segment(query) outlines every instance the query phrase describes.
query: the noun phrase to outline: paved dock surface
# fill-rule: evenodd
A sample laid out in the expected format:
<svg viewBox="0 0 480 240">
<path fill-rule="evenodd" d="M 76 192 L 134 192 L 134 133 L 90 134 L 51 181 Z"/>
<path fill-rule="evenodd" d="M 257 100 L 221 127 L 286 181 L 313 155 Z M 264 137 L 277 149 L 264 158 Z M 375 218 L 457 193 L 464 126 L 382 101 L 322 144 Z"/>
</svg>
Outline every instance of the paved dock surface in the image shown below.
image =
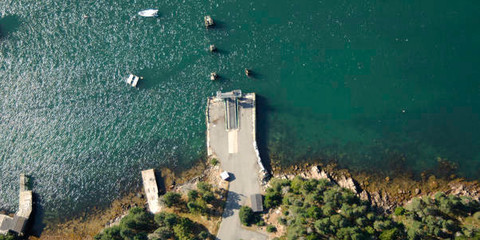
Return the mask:
<svg viewBox="0 0 480 240">
<path fill-rule="evenodd" d="M 248 230 L 241 225 L 238 214 L 241 206 L 246 205 L 250 206 L 250 202 L 249 197 L 253 194 L 260 193 L 259 174 L 260 169 L 258 164 L 253 142 L 254 142 L 254 128 L 253 124 L 255 109 L 254 94 L 248 94 L 243 98 L 239 99 L 238 104 L 238 117 L 239 123 L 237 129 L 227 131 L 225 119 L 226 105 L 223 101 L 217 101 L 213 98 L 209 100 L 209 105 L 207 110 L 208 118 L 208 124 L 209 153 L 213 154 L 219 159 L 222 169 L 229 172 L 232 178 L 230 185 L 225 208 L 217 238 L 223 240 L 236 240 L 240 239 L 249 240 L 253 239 L 257 240 L 267 239 L 267 236 L 263 233 Z"/>
<path fill-rule="evenodd" d="M 161 210 L 159 199 L 159 192 L 154 169 L 148 169 L 150 170 L 145 170 L 141 172 L 142 176 L 143 184 L 146 195 L 147 200 L 149 209 L 149 211 L 155 214 L 156 213 L 160 212 Z"/>
</svg>

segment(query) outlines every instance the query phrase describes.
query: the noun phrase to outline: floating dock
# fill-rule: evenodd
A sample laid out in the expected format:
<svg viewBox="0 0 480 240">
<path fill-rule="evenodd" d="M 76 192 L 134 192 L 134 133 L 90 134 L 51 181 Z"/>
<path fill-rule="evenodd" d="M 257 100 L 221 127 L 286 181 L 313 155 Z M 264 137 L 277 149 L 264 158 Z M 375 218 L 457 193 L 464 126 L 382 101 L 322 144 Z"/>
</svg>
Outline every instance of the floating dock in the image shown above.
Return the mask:
<svg viewBox="0 0 480 240">
<path fill-rule="evenodd" d="M 159 198 L 159 192 L 154 169 L 149 169 L 141 172 L 142 176 L 143 184 L 148 204 L 149 210 L 151 212 L 155 214 L 161 211 L 161 208 Z"/>
</svg>

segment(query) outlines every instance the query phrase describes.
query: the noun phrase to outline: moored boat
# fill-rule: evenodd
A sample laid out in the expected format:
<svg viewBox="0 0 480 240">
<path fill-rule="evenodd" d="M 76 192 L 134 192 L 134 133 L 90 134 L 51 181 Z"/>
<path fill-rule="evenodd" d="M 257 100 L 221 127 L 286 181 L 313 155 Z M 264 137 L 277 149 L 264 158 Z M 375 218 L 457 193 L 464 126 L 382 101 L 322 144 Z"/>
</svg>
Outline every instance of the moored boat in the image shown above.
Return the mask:
<svg viewBox="0 0 480 240">
<path fill-rule="evenodd" d="M 158 10 L 156 9 L 145 9 L 147 10 L 143 10 L 137 13 L 139 14 L 139 15 L 143 17 L 157 17 L 158 15 Z"/>
<path fill-rule="evenodd" d="M 127 83 L 128 84 L 132 86 L 132 87 L 136 87 L 138 83 L 139 79 L 140 79 L 142 78 L 135 75 L 131 74 L 130 74 L 126 81 Z"/>
<path fill-rule="evenodd" d="M 212 17 L 210 16 L 205 16 L 204 19 L 205 25 L 207 28 L 211 27 L 215 24 Z"/>
</svg>

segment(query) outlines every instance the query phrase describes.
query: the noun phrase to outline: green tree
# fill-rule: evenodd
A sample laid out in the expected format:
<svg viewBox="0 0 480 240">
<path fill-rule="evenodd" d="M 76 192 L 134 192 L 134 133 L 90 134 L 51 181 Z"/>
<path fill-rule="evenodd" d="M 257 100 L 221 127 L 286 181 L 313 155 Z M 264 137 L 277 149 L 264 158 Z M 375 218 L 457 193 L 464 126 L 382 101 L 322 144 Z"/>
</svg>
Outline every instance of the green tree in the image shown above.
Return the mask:
<svg viewBox="0 0 480 240">
<path fill-rule="evenodd" d="M 241 223 L 247 226 L 248 226 L 252 223 L 254 219 L 254 215 L 253 211 L 250 207 L 246 206 L 243 206 L 240 208 L 239 215 Z"/>
<path fill-rule="evenodd" d="M 155 229 L 154 216 L 148 212 L 147 212 L 142 208 L 137 207 L 130 209 L 129 214 L 124 217 L 120 222 L 120 235 L 125 238 L 133 238 L 136 236 L 141 237 L 143 233 L 147 233 Z"/>
<path fill-rule="evenodd" d="M 347 226 L 347 222 L 343 217 L 343 216 L 339 214 L 335 214 L 330 217 L 330 221 L 331 221 L 333 225 L 339 228 L 342 228 Z"/>
<path fill-rule="evenodd" d="M 323 215 L 328 216 L 330 216 L 335 213 L 335 210 L 333 204 L 329 202 L 326 203 L 326 204 L 321 207 L 321 208 Z"/>
<path fill-rule="evenodd" d="M 355 240 L 360 239 L 364 239 L 363 234 L 359 228 L 357 227 L 346 227 L 338 229 L 336 235 L 338 239 Z"/>
<path fill-rule="evenodd" d="M 329 227 L 333 224 L 329 221 L 331 220 L 327 217 L 325 218 L 320 219 L 316 221 L 315 220 L 314 226 L 317 232 L 323 235 L 326 235 L 330 233 L 330 229 Z"/>
<path fill-rule="evenodd" d="M 173 192 L 168 192 L 164 195 L 163 200 L 163 201 L 167 207 L 179 206 L 182 204 L 181 195 L 177 193 Z"/>
<path fill-rule="evenodd" d="M 315 219 L 319 219 L 322 215 L 322 211 L 319 207 L 315 206 L 311 206 L 313 207 L 308 208 L 306 212 L 308 217 L 311 218 Z"/>
</svg>

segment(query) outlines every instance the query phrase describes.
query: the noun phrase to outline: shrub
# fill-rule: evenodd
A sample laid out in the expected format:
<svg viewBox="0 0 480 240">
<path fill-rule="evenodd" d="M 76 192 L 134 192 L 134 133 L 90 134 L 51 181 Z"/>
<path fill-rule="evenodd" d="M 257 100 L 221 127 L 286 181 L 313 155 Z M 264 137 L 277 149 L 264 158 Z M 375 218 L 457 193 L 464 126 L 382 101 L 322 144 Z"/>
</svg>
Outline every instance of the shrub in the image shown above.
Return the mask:
<svg viewBox="0 0 480 240">
<path fill-rule="evenodd" d="M 211 185 L 205 182 L 201 181 L 197 183 L 197 187 L 198 189 L 201 193 L 210 192 L 212 187 Z"/>
<path fill-rule="evenodd" d="M 172 228 L 178 221 L 178 216 L 172 213 L 160 212 L 154 216 L 154 219 L 155 221 L 159 227 L 163 227 Z"/>
<path fill-rule="evenodd" d="M 329 218 L 322 218 L 322 219 L 315 221 L 314 226 L 317 232 L 321 234 L 325 235 L 330 233 L 330 228 L 328 228 L 332 225 Z"/>
<path fill-rule="evenodd" d="M 173 236 L 174 235 L 172 229 L 167 227 L 160 227 L 153 233 L 154 239 L 171 239 Z"/>
<path fill-rule="evenodd" d="M 133 239 L 147 239 L 147 234 L 155 229 L 155 223 L 153 215 L 145 211 L 144 209 L 136 207 L 129 210 L 129 214 L 120 221 L 120 225 L 107 228 L 101 233 L 97 234 L 93 239 L 100 240 L 110 240 Z"/>
<path fill-rule="evenodd" d="M 188 199 L 188 201 L 194 201 L 198 198 L 199 194 L 197 190 L 191 190 L 187 193 Z"/>
<path fill-rule="evenodd" d="M 292 191 L 296 193 L 298 193 L 302 187 L 304 182 L 304 179 L 299 176 L 297 176 L 291 181 L 290 186 Z"/>
<path fill-rule="evenodd" d="M 202 197 L 203 200 L 208 203 L 211 203 L 215 198 L 212 192 L 205 192 Z"/>
<path fill-rule="evenodd" d="M 371 226 L 367 226 L 366 228 L 365 226 L 365 231 L 370 235 L 374 235 L 375 233 L 375 229 Z"/>
<path fill-rule="evenodd" d="M 210 163 L 214 166 L 218 165 L 219 162 L 216 158 L 212 158 L 210 161 Z"/>
<path fill-rule="evenodd" d="M 318 219 L 322 216 L 322 210 L 316 206 L 313 206 L 307 209 L 307 215 L 309 218 Z"/>
<path fill-rule="evenodd" d="M 307 233 L 306 229 L 304 226 L 296 224 L 292 224 L 292 225 L 288 227 L 287 232 L 287 239 L 290 240 L 295 240 L 303 238 Z"/>
<path fill-rule="evenodd" d="M 384 230 L 385 228 L 385 223 L 382 221 L 378 220 L 374 222 L 373 226 L 375 230 L 380 231 Z"/>
<path fill-rule="evenodd" d="M 167 207 L 180 206 L 181 204 L 181 195 L 177 193 L 171 192 L 167 192 L 164 196 L 163 201 Z"/>
<path fill-rule="evenodd" d="M 200 232 L 198 236 L 199 236 L 200 239 L 205 240 L 203 239 L 207 239 L 211 236 L 210 235 L 207 231 L 203 231 L 201 232 Z"/>
<path fill-rule="evenodd" d="M 102 232 L 98 234 L 93 238 L 96 240 L 123 240 L 123 238 L 120 234 L 121 229 L 120 226 L 112 226 L 114 227 L 107 228 Z M 12 240 L 16 239 L 14 236 L 9 234 L 9 235 L 4 236 L 0 235 L 0 240 Z M 1 238 L 4 237 L 6 238 Z"/>
<path fill-rule="evenodd" d="M 401 238 L 401 234 L 399 229 L 395 228 L 391 228 L 393 229 L 385 230 L 380 234 L 379 239 L 382 240 L 394 240 L 399 239 Z"/>
<path fill-rule="evenodd" d="M 480 220 L 480 211 L 477 212 L 473 214 L 473 218 L 477 220 Z"/>
<path fill-rule="evenodd" d="M 188 202 L 187 205 L 187 207 L 191 213 L 204 213 L 205 211 L 205 209 L 201 206 L 198 204 L 194 202 Z"/>
<path fill-rule="evenodd" d="M 394 212 L 396 214 L 394 215 L 400 216 L 404 215 L 405 211 L 405 208 L 404 208 L 400 206 L 396 208 Z"/>
<path fill-rule="evenodd" d="M 195 237 L 193 231 L 194 224 L 190 219 L 186 218 L 181 218 L 178 224 L 176 224 L 173 228 L 173 230 L 177 239 L 182 240 L 190 240 L 194 238 Z"/>
<path fill-rule="evenodd" d="M 250 207 L 246 206 L 242 206 L 240 209 L 239 214 L 240 220 L 243 225 L 249 226 L 252 222 L 254 219 L 254 215 L 253 211 Z"/>
<path fill-rule="evenodd" d="M 265 199 L 264 204 L 265 208 L 274 208 L 278 206 L 282 203 L 282 195 L 278 192 L 267 192 L 265 196 Z"/>
<path fill-rule="evenodd" d="M 302 186 L 303 192 L 307 194 L 311 192 L 315 189 L 318 184 L 318 180 L 314 179 L 310 179 L 310 180 L 304 182 Z"/>
<path fill-rule="evenodd" d="M 258 226 L 265 226 L 265 222 L 263 220 L 259 220 L 256 224 Z"/>
<path fill-rule="evenodd" d="M 276 232 L 277 231 L 276 227 L 272 225 L 268 225 L 266 228 L 266 231 L 271 233 L 272 232 Z"/>
</svg>

